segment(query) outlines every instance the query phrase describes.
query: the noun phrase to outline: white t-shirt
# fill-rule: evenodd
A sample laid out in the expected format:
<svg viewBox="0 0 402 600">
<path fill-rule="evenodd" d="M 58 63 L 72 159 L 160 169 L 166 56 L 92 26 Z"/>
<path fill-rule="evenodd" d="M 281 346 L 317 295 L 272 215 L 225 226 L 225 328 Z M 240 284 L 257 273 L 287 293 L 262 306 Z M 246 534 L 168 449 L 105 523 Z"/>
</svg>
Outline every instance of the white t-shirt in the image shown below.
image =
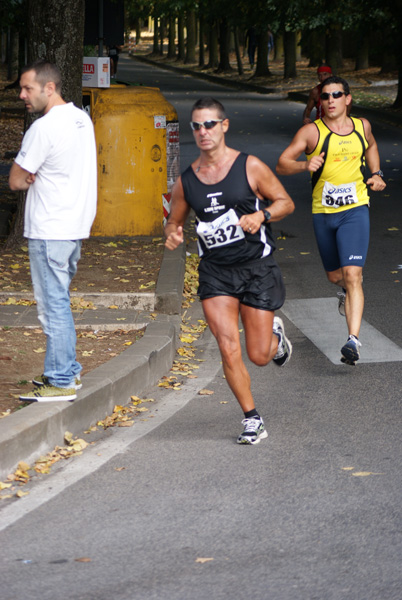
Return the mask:
<svg viewBox="0 0 402 600">
<path fill-rule="evenodd" d="M 36 175 L 35 182 L 29 187 L 25 211 L 24 236 L 33 239 L 62 240 L 76 240 L 89 237 L 91 227 L 96 213 L 97 191 L 97 175 L 96 146 L 92 121 L 86 112 L 69 103 L 55 106 L 47 113 L 33 123 L 24 136 L 21 148 L 15 160 L 18 165 L 27 171 Z"/>
</svg>

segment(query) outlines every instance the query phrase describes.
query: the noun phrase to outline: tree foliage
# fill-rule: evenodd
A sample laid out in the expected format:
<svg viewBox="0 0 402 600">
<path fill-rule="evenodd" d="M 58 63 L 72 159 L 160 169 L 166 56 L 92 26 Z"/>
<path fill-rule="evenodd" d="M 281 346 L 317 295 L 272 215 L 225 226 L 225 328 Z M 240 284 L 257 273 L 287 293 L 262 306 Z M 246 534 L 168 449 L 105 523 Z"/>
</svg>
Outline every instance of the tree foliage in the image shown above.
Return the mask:
<svg viewBox="0 0 402 600">
<path fill-rule="evenodd" d="M 301 32 L 301 43 L 303 55 L 310 59 L 311 67 L 324 61 L 330 63 L 335 71 L 341 67 L 344 55 L 356 59 L 356 68 L 365 68 L 370 64 L 380 65 L 383 71 L 402 70 L 402 0 L 385 0 L 381 3 L 371 0 L 339 0 L 335 3 L 328 0 L 265 0 L 236 0 L 125 0 L 127 23 L 131 25 L 139 19 L 152 17 L 157 24 L 168 24 L 170 35 L 169 55 L 185 61 L 186 57 L 194 58 L 194 44 L 200 42 L 191 30 L 186 47 L 181 39 L 176 52 L 172 42 L 177 31 L 177 21 L 187 23 L 190 15 L 196 14 L 198 24 L 202 18 L 201 34 L 208 50 L 208 66 L 226 70 L 230 68 L 228 61 L 229 51 L 234 49 L 238 41 L 243 44 L 245 32 L 253 25 L 257 28 L 260 42 L 258 47 L 256 76 L 269 75 L 264 36 L 269 25 L 275 37 L 281 36 L 285 43 L 285 59 L 284 76 L 295 76 L 295 52 L 294 33 Z M 0 22 L 3 28 L 11 26 L 24 30 L 21 12 L 23 6 L 36 0 L 0 0 Z M 65 25 L 69 23 L 62 15 L 58 6 L 82 0 L 68 0 L 62 3 L 51 0 L 45 2 L 38 0 L 38 4 L 46 4 L 48 13 L 52 15 L 52 27 L 60 17 Z M 155 50 L 161 52 L 158 38 L 155 44 Z M 215 55 L 219 47 L 219 57 Z"/>
</svg>

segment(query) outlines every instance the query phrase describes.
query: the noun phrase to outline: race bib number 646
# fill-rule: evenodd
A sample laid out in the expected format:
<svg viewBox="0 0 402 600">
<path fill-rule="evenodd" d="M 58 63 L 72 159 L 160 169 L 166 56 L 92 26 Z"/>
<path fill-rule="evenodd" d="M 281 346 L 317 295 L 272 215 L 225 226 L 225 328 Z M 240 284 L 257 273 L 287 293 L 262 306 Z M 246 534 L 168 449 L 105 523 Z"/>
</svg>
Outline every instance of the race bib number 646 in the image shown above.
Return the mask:
<svg viewBox="0 0 402 600">
<path fill-rule="evenodd" d="M 346 184 L 336 185 L 332 184 L 329 182 L 325 181 L 322 194 L 322 205 L 328 207 L 337 208 L 358 203 L 358 200 L 356 190 L 356 183 L 354 182 Z"/>
<path fill-rule="evenodd" d="M 197 234 L 203 241 L 208 248 L 211 249 L 237 242 L 246 237 L 241 227 L 238 225 L 239 219 L 234 210 L 231 209 L 210 223 L 201 221 L 197 224 Z"/>
</svg>

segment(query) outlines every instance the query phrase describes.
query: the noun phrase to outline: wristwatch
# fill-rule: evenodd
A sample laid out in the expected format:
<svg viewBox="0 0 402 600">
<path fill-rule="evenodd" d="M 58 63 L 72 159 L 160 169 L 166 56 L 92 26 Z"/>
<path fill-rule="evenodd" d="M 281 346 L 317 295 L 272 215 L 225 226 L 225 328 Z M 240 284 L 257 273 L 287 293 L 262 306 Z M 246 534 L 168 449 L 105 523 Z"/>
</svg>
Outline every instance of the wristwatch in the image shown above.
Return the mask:
<svg viewBox="0 0 402 600">
<path fill-rule="evenodd" d="M 271 218 L 271 213 L 266 209 L 261 209 L 263 213 L 264 217 L 264 223 L 268 223 Z"/>
<path fill-rule="evenodd" d="M 371 176 L 377 175 L 381 177 L 382 178 L 384 178 L 384 174 L 382 170 L 379 170 L 371 174 Z"/>
</svg>

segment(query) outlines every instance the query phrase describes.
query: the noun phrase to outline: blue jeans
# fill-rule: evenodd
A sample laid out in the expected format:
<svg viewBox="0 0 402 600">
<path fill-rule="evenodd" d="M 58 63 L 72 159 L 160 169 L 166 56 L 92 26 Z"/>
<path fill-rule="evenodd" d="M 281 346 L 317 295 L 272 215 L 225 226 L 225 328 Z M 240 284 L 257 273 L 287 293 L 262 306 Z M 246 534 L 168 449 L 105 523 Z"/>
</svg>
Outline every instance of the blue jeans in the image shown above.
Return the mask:
<svg viewBox="0 0 402 600">
<path fill-rule="evenodd" d="M 76 336 L 74 322 L 70 306 L 70 300 L 69 287 L 72 279 L 76 272 L 81 253 L 81 240 L 71 241 L 29 239 L 29 251 L 31 275 L 34 291 L 34 296 L 37 303 L 38 316 L 47 339 L 46 353 L 44 364 L 44 374 L 52 385 L 65 388 L 74 387 L 75 379 L 81 371 L 82 367 L 76 360 Z"/>
</svg>

